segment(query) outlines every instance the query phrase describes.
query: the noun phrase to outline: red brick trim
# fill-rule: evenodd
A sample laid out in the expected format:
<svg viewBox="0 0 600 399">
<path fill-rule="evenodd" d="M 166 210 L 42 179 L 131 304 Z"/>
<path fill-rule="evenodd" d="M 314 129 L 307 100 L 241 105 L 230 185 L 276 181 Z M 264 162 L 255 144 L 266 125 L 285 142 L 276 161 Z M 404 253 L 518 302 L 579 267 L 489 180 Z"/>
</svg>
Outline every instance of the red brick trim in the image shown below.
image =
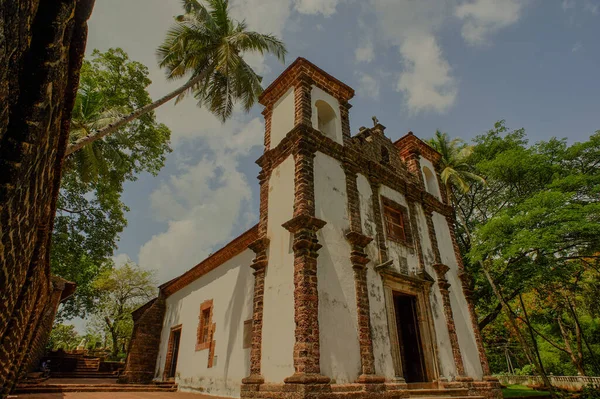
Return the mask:
<svg viewBox="0 0 600 399">
<path fill-rule="evenodd" d="M 173 279 L 159 287 L 163 294 L 168 297 L 209 272 L 246 250 L 249 244 L 257 239 L 258 235 L 258 225 L 256 225 L 233 240 L 224 247 L 213 254 L 197 265 L 178 277 Z"/>
<path fill-rule="evenodd" d="M 182 331 L 182 324 L 181 324 L 171 327 L 169 337 L 168 346 L 163 374 L 163 380 L 167 380 L 170 371 L 171 363 L 173 358 L 174 342 L 174 331 Z"/>
<path fill-rule="evenodd" d="M 199 321 L 198 320 L 197 336 L 195 350 L 198 351 L 206 349 L 209 349 L 211 345 L 212 331 L 213 299 L 202 302 L 198 317 Z M 204 330 L 208 327 L 208 335 L 206 341 L 203 341 L 204 337 Z M 203 317 L 206 311 L 208 311 L 208 318 Z"/>
<path fill-rule="evenodd" d="M 461 352 L 458 340 L 449 294 L 450 285 L 446 277 L 449 267 L 443 264 L 434 264 L 433 267 L 437 275 L 437 282 L 441 293 L 444 312 L 451 345 L 456 369 L 459 376 L 464 376 L 465 374 L 464 366 Z"/>
<path fill-rule="evenodd" d="M 407 208 L 388 198 L 381 195 L 381 201 L 384 207 L 382 216 L 383 216 L 384 223 L 387 235 L 386 236 L 388 240 L 396 242 L 409 247 L 413 247 L 414 242 L 411 227 L 409 213 Z M 397 236 L 390 231 L 390 227 L 386 220 L 388 211 L 386 208 L 401 214 L 404 233 L 404 238 Z"/>
<path fill-rule="evenodd" d="M 291 82 L 295 81 L 301 74 L 310 77 L 314 83 L 336 98 L 340 102 L 346 102 L 354 96 L 354 90 L 349 86 L 332 76 L 304 58 L 299 57 L 282 72 L 263 92 L 259 98 L 259 103 L 265 106 L 270 105 L 277 101 L 282 94 L 291 86 Z"/>
<path fill-rule="evenodd" d="M 393 143 L 400 151 L 401 156 L 404 158 L 408 156 L 412 153 L 416 153 L 431 161 L 436 166 L 441 159 L 442 155 L 428 144 L 414 135 L 412 132 L 408 132 L 408 133 Z"/>
<path fill-rule="evenodd" d="M 265 273 L 268 262 L 267 252 L 269 241 L 265 235 L 248 246 L 254 251 L 256 255 L 251 266 L 254 270 L 254 284 L 253 307 L 252 330 L 252 336 L 250 356 L 250 375 L 242 380 L 242 384 L 261 384 L 265 381 L 261 374 L 262 344 L 262 333 L 264 300 L 264 289 Z M 261 209 L 263 208 L 262 203 L 263 200 L 261 196 Z"/>
</svg>

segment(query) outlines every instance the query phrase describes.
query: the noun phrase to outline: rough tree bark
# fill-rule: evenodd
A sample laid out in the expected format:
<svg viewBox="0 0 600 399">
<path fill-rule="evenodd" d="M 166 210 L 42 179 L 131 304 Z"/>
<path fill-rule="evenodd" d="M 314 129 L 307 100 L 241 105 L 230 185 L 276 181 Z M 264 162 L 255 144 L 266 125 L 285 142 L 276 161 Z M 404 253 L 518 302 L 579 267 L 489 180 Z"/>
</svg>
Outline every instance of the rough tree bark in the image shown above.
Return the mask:
<svg viewBox="0 0 600 399">
<path fill-rule="evenodd" d="M 6 396 L 13 387 L 37 328 L 42 324 L 40 315 L 50 295 L 49 246 L 60 182 L 62 163 L 68 142 L 69 122 L 77 89 L 87 35 L 87 22 L 95 0 L 0 0 L 0 288 L 0 397 Z"/>
</svg>

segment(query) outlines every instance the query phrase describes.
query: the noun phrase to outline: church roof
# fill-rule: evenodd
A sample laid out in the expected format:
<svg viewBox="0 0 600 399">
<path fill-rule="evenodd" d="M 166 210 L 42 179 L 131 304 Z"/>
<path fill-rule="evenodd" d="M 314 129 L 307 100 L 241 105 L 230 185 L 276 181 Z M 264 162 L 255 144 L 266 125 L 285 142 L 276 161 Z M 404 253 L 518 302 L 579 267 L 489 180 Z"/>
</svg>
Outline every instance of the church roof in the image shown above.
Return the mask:
<svg viewBox="0 0 600 399">
<path fill-rule="evenodd" d="M 259 99 L 259 103 L 266 106 L 270 103 L 275 102 L 301 75 L 308 77 L 318 86 L 325 89 L 325 91 L 342 101 L 349 101 L 355 94 L 354 89 L 326 72 L 305 58 L 299 57 L 294 61 L 263 91 Z"/>
</svg>

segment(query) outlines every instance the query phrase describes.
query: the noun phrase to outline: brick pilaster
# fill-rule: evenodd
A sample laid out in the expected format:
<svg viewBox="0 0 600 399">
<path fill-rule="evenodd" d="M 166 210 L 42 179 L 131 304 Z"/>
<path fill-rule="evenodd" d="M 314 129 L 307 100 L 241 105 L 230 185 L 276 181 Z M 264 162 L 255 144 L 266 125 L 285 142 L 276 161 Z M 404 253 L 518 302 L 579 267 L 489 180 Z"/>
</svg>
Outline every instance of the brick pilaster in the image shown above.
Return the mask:
<svg viewBox="0 0 600 399">
<path fill-rule="evenodd" d="M 300 124 L 312 127 L 312 107 L 311 100 L 312 80 L 306 75 L 300 75 L 297 80 L 294 91 L 295 113 L 295 125 L 300 125 Z"/>
<path fill-rule="evenodd" d="M 260 195 L 260 210 L 258 228 L 258 239 L 249 245 L 249 248 L 254 251 L 255 255 L 251 266 L 254 271 L 253 318 L 252 319 L 252 338 L 250 356 L 250 375 L 242 380 L 242 384 L 262 384 L 264 379 L 261 373 L 262 349 L 262 333 L 264 301 L 264 288 L 266 269 L 268 265 L 268 255 L 267 255 L 269 240 L 267 237 L 268 215 L 268 203 L 270 171 L 263 170 L 259 173 Z"/>
<path fill-rule="evenodd" d="M 265 274 L 268 263 L 267 251 L 269 242 L 265 235 L 248 246 L 254 251 L 256 255 L 251 266 L 254 270 L 254 283 L 252 337 L 250 357 L 250 375 L 242 380 L 242 384 L 261 384 L 265 381 L 261 373 L 262 347 L 262 333 L 264 300 L 264 290 Z"/>
<path fill-rule="evenodd" d="M 343 140 L 345 146 L 351 138 L 351 134 L 349 118 L 349 111 L 352 105 L 347 102 L 340 102 L 340 108 L 341 124 Z"/>
<path fill-rule="evenodd" d="M 447 215 L 446 219 L 450 230 L 450 234 L 459 271 L 459 277 L 461 280 L 463 292 L 468 305 L 470 319 L 474 333 L 480 361 L 484 376 L 488 376 L 491 375 L 488 361 L 483 344 L 483 341 L 479 327 L 477 315 L 473 300 L 473 293 L 471 287 L 472 283 L 470 277 L 464 268 L 459 246 L 456 237 L 453 218 Z"/>
<path fill-rule="evenodd" d="M 372 193 L 372 199 L 373 215 L 375 220 L 377 237 L 376 238 L 379 250 L 379 262 L 383 263 L 388 261 L 387 247 L 385 241 L 385 237 L 383 229 L 383 224 L 380 201 L 380 197 L 379 193 L 381 184 L 371 175 L 369 179 Z"/>
<path fill-rule="evenodd" d="M 267 151 L 270 149 L 271 135 L 272 112 L 272 105 L 267 107 L 262 111 L 262 112 L 265 122 L 265 127 L 264 146 L 264 150 Z"/>
<path fill-rule="evenodd" d="M 465 374 L 461 351 L 459 345 L 450 299 L 449 292 L 450 285 L 446 277 L 446 274 L 449 269 L 449 267 L 443 264 L 437 263 L 433 265 L 437 275 L 437 282 L 441 293 L 445 317 L 454 359 L 455 365 L 459 376 L 463 376 Z"/>
<path fill-rule="evenodd" d="M 410 218 L 410 222 L 413 227 L 414 231 L 413 235 L 414 239 L 413 241 L 418 256 L 419 268 L 418 273 L 422 273 L 425 269 L 424 258 L 421 243 L 421 237 L 419 233 L 417 219 L 416 217 L 417 213 L 417 207 L 415 202 L 409 202 Z"/>
<path fill-rule="evenodd" d="M 320 351 L 318 311 L 317 263 L 318 251 L 322 246 L 318 243 L 317 232 L 327 223 L 314 217 L 315 212 L 314 197 L 314 157 L 315 149 L 308 142 L 301 140 L 296 143 L 293 153 L 295 161 L 295 186 L 294 217 L 282 226 L 293 234 L 294 268 L 294 289 L 295 335 L 294 354 L 293 358 L 295 374 L 285 379 L 285 383 L 328 383 L 330 379 L 320 374 Z"/>
<path fill-rule="evenodd" d="M 432 211 L 426 208 L 426 218 L 429 235 L 430 240 L 434 254 L 434 263 L 433 267 L 437 274 L 437 282 L 441 293 L 445 317 L 455 364 L 459 376 L 464 376 L 464 367 L 461 353 L 458 341 L 449 294 L 449 289 L 450 285 L 446 278 L 446 273 L 450 268 L 442 263 L 433 218 Z"/>
<path fill-rule="evenodd" d="M 355 284 L 355 291 L 357 307 L 358 334 L 361 360 L 361 374 L 356 382 L 364 383 L 381 383 L 385 381 L 384 377 L 376 376 L 370 318 L 370 308 L 366 269 L 369 259 L 364 249 L 373 239 L 362 234 L 359 193 L 358 193 L 356 168 L 350 163 L 345 163 L 344 168 L 346 175 L 346 183 L 348 207 L 348 213 L 350 221 L 350 231 L 345 235 L 351 246 L 350 259 L 353 267 Z"/>
</svg>

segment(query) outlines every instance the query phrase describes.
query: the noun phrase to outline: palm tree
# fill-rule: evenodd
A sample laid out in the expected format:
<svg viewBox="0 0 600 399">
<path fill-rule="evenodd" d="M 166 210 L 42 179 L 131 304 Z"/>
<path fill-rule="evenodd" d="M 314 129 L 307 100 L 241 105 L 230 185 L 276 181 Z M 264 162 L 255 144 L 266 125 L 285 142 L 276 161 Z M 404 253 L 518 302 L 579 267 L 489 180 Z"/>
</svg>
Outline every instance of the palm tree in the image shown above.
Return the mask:
<svg viewBox="0 0 600 399">
<path fill-rule="evenodd" d="M 104 94 L 92 87 L 82 87 L 78 92 L 72 114 L 69 138 L 70 142 L 74 143 L 92 134 L 96 131 L 100 131 L 120 119 L 126 112 L 124 107 L 107 107 Z M 103 140 L 98 140 L 84 146 L 81 150 L 70 154 L 68 158 L 68 167 L 74 167 L 78 172 L 82 181 L 86 183 L 97 180 L 99 175 L 107 172 L 108 168 L 104 152 L 110 151 L 114 154 L 119 154 L 110 146 L 106 146 Z"/>
<path fill-rule="evenodd" d="M 468 145 L 459 138 L 450 139 L 449 135 L 436 130 L 435 135 L 432 139 L 428 140 L 428 144 L 441 154 L 441 171 L 440 176 L 445 187 L 447 198 L 449 203 L 454 203 L 455 199 L 453 194 L 453 190 L 463 193 L 469 192 L 470 188 L 473 183 L 480 183 L 485 184 L 484 178 L 472 172 L 473 168 L 467 161 L 473 151 L 473 147 Z"/>
<path fill-rule="evenodd" d="M 262 91 L 261 82 L 262 78 L 244 61 L 243 56 L 248 53 L 255 52 L 262 54 L 271 53 L 283 62 L 286 52 L 285 46 L 281 40 L 272 35 L 248 31 L 246 23 L 233 20 L 228 13 L 228 0 L 205 0 L 209 7 L 205 7 L 197 0 L 183 0 L 184 14 L 177 17 L 174 25 L 168 32 L 165 41 L 157 50 L 160 67 L 166 69 L 168 79 L 173 80 L 190 76 L 184 85 L 152 103 L 138 109 L 103 128 L 91 132 L 80 138 L 68 146 L 66 156 L 88 144 L 116 131 L 124 125 L 155 109 L 174 98 L 181 100 L 187 93 L 191 93 L 198 102 L 199 106 L 204 105 L 224 122 L 231 114 L 235 103 L 240 101 L 245 111 L 249 111 Z"/>
</svg>

